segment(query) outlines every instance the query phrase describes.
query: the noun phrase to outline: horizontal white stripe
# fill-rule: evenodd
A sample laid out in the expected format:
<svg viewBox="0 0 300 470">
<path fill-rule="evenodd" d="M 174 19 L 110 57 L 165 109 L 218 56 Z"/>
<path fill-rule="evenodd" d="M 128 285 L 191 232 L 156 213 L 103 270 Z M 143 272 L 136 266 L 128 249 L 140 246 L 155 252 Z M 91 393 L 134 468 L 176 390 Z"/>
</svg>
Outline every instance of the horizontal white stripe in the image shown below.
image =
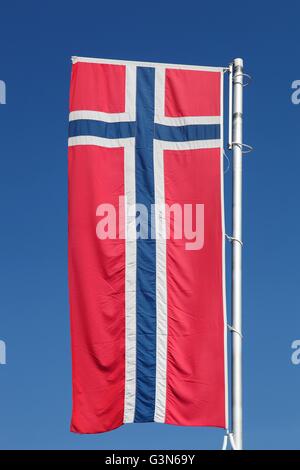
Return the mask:
<svg viewBox="0 0 300 470">
<path fill-rule="evenodd" d="M 77 136 L 75 137 L 70 137 L 68 140 L 68 146 L 85 145 L 93 145 L 107 147 L 111 148 L 124 147 L 127 145 L 134 145 L 135 138 L 131 138 L 109 139 L 100 137 L 92 136 Z M 181 142 L 176 142 L 157 140 L 155 138 L 155 145 L 159 146 L 165 150 L 183 150 L 187 149 L 208 148 L 220 148 L 222 143 L 221 139 L 202 140 Z"/>
<path fill-rule="evenodd" d="M 220 124 L 221 122 L 221 117 L 219 116 L 203 116 L 173 117 L 169 117 L 158 115 L 155 116 L 155 121 L 157 124 L 161 124 L 171 126 L 183 126 L 188 125 L 209 124 Z"/>
<path fill-rule="evenodd" d="M 69 121 L 80 120 L 93 120 L 105 122 L 126 122 L 135 121 L 135 116 L 131 114 L 127 113 L 114 113 L 116 114 L 93 111 L 82 110 L 78 111 L 74 111 L 70 112 L 69 117 Z M 170 117 L 160 116 L 156 115 L 155 120 L 156 123 L 165 125 L 174 126 L 180 126 L 198 124 L 220 124 L 221 120 L 220 116 L 203 116 L 199 117 L 195 116 L 191 117 Z"/>
<path fill-rule="evenodd" d="M 131 116 L 127 113 L 113 113 L 115 114 L 109 113 L 93 111 L 81 110 L 79 111 L 74 111 L 70 112 L 69 117 L 69 121 L 72 121 L 80 119 L 86 119 L 107 122 L 121 122 L 134 121 L 133 116 Z"/>
<path fill-rule="evenodd" d="M 68 146 L 85 145 L 93 145 L 111 148 L 124 147 L 128 145 L 134 146 L 134 138 L 129 138 L 111 139 L 93 136 L 78 136 L 74 137 L 70 137 L 68 140 Z"/>
<path fill-rule="evenodd" d="M 73 64 L 78 62 L 99 63 L 121 65 L 129 65 L 131 64 L 137 66 L 151 67 L 160 68 L 158 67 L 181 69 L 195 70 L 212 71 L 220 72 L 228 69 L 228 67 L 219 67 L 201 66 L 193 65 L 173 64 L 152 62 L 132 61 L 109 59 L 95 58 L 81 57 L 73 56 L 72 59 Z"/>
<path fill-rule="evenodd" d="M 180 142 L 173 142 L 169 141 L 155 140 L 155 145 L 157 145 L 157 149 L 159 147 L 164 150 L 186 150 L 191 149 L 214 148 L 221 148 L 222 144 L 222 140 L 220 139 L 213 139 L 209 140 L 200 140 Z"/>
</svg>

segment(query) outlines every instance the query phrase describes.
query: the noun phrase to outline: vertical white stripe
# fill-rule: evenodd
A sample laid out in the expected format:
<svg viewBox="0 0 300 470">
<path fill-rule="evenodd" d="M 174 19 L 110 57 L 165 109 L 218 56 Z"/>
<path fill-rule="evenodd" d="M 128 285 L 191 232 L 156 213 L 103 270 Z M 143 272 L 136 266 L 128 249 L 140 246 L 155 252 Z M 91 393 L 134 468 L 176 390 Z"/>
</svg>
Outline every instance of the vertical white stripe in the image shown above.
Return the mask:
<svg viewBox="0 0 300 470">
<path fill-rule="evenodd" d="M 136 64 L 128 64 L 126 67 L 126 83 L 125 106 L 125 114 L 128 116 L 130 121 L 136 121 Z"/>
<path fill-rule="evenodd" d="M 166 406 L 166 390 L 167 350 L 167 291 L 166 268 L 166 230 L 165 207 L 164 172 L 163 148 L 161 147 L 160 143 L 154 140 L 154 171 L 156 215 L 155 220 L 156 242 L 156 312 L 157 322 L 156 345 L 156 388 L 154 421 L 159 422 L 165 422 Z"/>
<path fill-rule="evenodd" d="M 124 151 L 125 198 L 125 302 L 125 383 L 124 406 L 124 423 L 133 423 L 135 414 L 136 388 L 136 248 L 135 225 L 135 204 L 136 200 L 135 196 L 136 192 L 135 183 L 135 139 L 128 139 L 125 144 Z M 126 91 L 125 112 L 131 120 L 135 121 L 136 117 L 136 65 L 129 63 L 126 67 Z"/>
<path fill-rule="evenodd" d="M 160 122 L 160 120 L 164 115 L 165 117 L 165 68 L 163 67 L 157 67 L 155 73 L 155 122 Z"/>
<path fill-rule="evenodd" d="M 135 218 L 131 209 L 135 207 L 135 154 L 134 139 L 127 139 L 124 149 L 125 196 L 125 291 L 125 386 L 124 409 L 124 423 L 131 423 L 134 421 L 136 392 L 136 251 L 135 228 Z"/>
</svg>

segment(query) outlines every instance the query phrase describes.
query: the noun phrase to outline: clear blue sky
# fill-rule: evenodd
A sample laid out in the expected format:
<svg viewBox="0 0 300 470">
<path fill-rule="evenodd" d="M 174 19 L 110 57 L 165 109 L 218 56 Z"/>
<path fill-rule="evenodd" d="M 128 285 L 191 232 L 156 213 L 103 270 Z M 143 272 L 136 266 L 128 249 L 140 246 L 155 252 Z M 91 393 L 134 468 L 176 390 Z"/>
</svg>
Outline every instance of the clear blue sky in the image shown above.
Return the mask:
<svg viewBox="0 0 300 470">
<path fill-rule="evenodd" d="M 7 104 L 0 107 L 0 207 L 1 225 L 0 338 L 7 342 L 7 365 L 0 367 L 0 448 L 10 449 L 59 448 L 73 449 L 202 448 L 220 448 L 223 435 L 221 430 L 145 424 L 128 425 L 107 434 L 87 436 L 74 435 L 69 432 L 71 405 L 71 382 L 67 266 L 67 133 L 69 81 L 72 55 L 207 65 L 227 65 L 233 57 L 244 57 L 246 71 L 255 77 L 251 87 L 245 88 L 245 142 L 255 146 L 255 152 L 244 158 L 244 400 L 245 442 L 246 448 L 300 448 L 300 420 L 299 399 L 300 367 L 291 364 L 291 341 L 300 338 L 299 249 L 300 106 L 291 105 L 291 81 L 300 79 L 299 30 L 300 5 L 293 2 L 281 2 L 280 7 L 255 1 L 250 2 L 154 1 L 62 1 L 40 2 L 31 0 L 24 2 L 2 2 L 0 36 L 0 78 L 7 83 Z M 228 229 L 230 233 L 230 171 L 225 175 Z"/>
</svg>

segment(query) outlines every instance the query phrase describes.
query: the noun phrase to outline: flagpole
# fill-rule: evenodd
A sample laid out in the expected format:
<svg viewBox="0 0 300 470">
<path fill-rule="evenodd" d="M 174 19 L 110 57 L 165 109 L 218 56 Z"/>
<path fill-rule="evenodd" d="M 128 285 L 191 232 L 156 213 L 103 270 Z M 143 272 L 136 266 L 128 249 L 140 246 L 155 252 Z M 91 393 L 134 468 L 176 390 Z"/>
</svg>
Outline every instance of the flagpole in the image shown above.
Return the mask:
<svg viewBox="0 0 300 470">
<path fill-rule="evenodd" d="M 242 450 L 243 446 L 243 425 L 242 402 L 242 298 L 242 180 L 243 138 L 242 134 L 243 118 L 243 59 L 238 58 L 233 60 L 233 73 L 232 77 L 233 83 L 232 134 L 233 169 L 232 220 L 232 336 L 232 430 L 233 438 L 236 450 Z"/>
</svg>

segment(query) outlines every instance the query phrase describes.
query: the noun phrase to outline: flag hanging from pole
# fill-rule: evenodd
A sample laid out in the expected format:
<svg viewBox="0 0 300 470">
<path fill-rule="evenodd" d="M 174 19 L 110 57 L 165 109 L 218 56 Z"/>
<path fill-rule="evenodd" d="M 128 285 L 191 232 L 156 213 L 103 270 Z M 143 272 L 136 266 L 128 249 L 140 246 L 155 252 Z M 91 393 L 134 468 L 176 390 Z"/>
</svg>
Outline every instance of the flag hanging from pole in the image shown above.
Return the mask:
<svg viewBox="0 0 300 470">
<path fill-rule="evenodd" d="M 71 319 L 73 402 L 71 431 L 81 433 L 97 433 L 111 430 L 125 423 L 158 422 L 178 425 L 227 427 L 227 366 L 224 237 L 223 177 L 223 68 L 200 67 L 81 58 L 73 58 L 70 98 L 69 154 L 69 280 Z"/>
</svg>

